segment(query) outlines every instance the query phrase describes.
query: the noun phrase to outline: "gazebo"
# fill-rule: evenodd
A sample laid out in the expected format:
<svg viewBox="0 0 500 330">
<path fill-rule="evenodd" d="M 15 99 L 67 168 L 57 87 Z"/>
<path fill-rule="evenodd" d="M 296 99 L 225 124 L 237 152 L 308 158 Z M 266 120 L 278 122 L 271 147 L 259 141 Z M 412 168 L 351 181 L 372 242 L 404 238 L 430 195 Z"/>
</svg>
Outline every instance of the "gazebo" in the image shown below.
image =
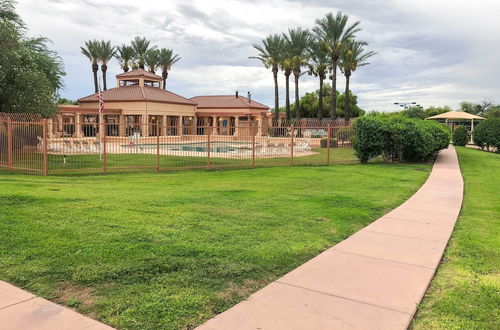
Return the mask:
<svg viewBox="0 0 500 330">
<path fill-rule="evenodd" d="M 444 113 L 429 117 L 426 118 L 426 120 L 443 120 L 446 124 L 451 126 L 454 130 L 454 122 L 470 122 L 470 131 L 472 134 L 474 127 L 474 120 L 484 120 L 485 118 L 465 112 L 461 111 L 449 111 Z"/>
</svg>

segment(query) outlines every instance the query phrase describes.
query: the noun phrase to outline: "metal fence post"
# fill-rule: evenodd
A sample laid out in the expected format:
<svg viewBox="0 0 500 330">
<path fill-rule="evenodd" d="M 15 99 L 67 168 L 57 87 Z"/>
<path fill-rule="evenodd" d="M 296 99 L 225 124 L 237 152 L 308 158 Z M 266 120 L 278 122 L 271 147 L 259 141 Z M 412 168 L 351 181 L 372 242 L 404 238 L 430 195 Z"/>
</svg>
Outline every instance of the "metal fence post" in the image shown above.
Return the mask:
<svg viewBox="0 0 500 330">
<path fill-rule="evenodd" d="M 210 132 L 208 132 L 207 137 L 207 168 L 210 168 L 211 166 L 211 136 Z"/>
<path fill-rule="evenodd" d="M 294 163 L 294 134 L 295 134 L 294 130 L 294 126 L 292 123 L 291 128 L 291 165 L 295 164 Z"/>
<path fill-rule="evenodd" d="M 48 130 L 48 124 L 47 119 L 44 119 L 42 123 L 43 123 L 43 175 L 46 176 L 48 175 L 48 136 L 47 138 Z"/>
<path fill-rule="evenodd" d="M 161 127 L 157 124 L 157 158 L 157 171 L 160 171 L 160 135 Z"/>
<path fill-rule="evenodd" d="M 327 149 L 327 160 L 326 164 L 329 165 L 330 163 L 330 148 L 331 130 L 330 123 L 327 127 L 327 145 L 326 143 Z"/>
<path fill-rule="evenodd" d="M 8 167 L 8 171 L 12 171 L 13 163 L 13 154 L 12 156 L 13 150 L 13 143 L 12 130 L 12 126 L 11 119 L 7 117 L 7 155 Z"/>
<path fill-rule="evenodd" d="M 256 138 L 254 134 L 252 137 L 252 167 L 255 167 L 255 161 L 256 145 Z"/>
<path fill-rule="evenodd" d="M 103 147 L 102 145 L 103 151 L 103 173 L 106 174 L 107 174 L 107 138 L 106 134 L 103 134 Z"/>
</svg>

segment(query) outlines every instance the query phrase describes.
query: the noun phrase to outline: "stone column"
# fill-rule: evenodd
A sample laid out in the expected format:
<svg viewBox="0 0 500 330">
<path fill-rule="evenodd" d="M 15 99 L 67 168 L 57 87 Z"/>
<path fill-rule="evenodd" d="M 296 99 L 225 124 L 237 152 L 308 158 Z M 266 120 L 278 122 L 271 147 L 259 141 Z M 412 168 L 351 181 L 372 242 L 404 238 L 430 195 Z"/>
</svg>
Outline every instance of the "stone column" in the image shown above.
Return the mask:
<svg viewBox="0 0 500 330">
<path fill-rule="evenodd" d="M 125 115 L 121 114 L 119 116 L 119 136 L 121 137 L 125 137 L 126 135 L 126 128 Z"/>
<path fill-rule="evenodd" d="M 257 129 L 257 133 L 256 135 L 257 137 L 261 137 L 262 135 L 262 123 L 263 125 L 262 117 L 257 117 L 256 120 Z"/>
<path fill-rule="evenodd" d="M 167 122 L 168 116 L 164 115 L 162 115 L 161 118 L 161 124 L 160 135 L 162 136 L 166 136 L 167 134 L 167 130 L 168 120 Z"/>
<path fill-rule="evenodd" d="M 47 124 L 48 122 L 48 137 L 53 139 L 54 135 L 53 119 L 48 119 Z"/>
<path fill-rule="evenodd" d="M 239 117 L 237 116 L 235 117 L 234 132 L 234 136 L 239 136 Z"/>
<path fill-rule="evenodd" d="M 212 135 L 218 135 L 217 126 L 218 128 L 218 120 L 217 116 L 212 116 Z"/>
<path fill-rule="evenodd" d="M 177 134 L 178 136 L 182 136 L 183 134 L 182 129 L 183 131 L 183 116 L 178 116 L 177 127 Z"/>
<path fill-rule="evenodd" d="M 75 116 L 75 135 L 78 139 L 79 138 L 83 137 L 82 130 L 82 122 L 81 113 L 76 113 Z"/>
<path fill-rule="evenodd" d="M 145 137 L 149 136 L 149 128 L 148 115 L 141 115 L 141 124 L 142 136 Z"/>
<path fill-rule="evenodd" d="M 198 126 L 197 117 L 195 116 L 192 117 L 191 126 L 191 130 L 190 134 L 193 135 L 197 135 L 197 128 Z"/>
</svg>

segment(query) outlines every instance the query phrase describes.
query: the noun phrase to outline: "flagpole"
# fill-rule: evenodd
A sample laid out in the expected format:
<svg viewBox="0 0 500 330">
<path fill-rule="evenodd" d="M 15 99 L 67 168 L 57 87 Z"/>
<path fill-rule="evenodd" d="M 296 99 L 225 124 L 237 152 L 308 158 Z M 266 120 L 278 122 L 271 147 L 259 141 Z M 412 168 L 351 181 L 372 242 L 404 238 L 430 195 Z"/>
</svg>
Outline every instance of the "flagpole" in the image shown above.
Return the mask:
<svg viewBox="0 0 500 330">
<path fill-rule="evenodd" d="M 98 112 L 99 122 L 99 150 L 100 162 L 102 162 L 103 158 L 103 133 L 104 133 L 102 129 L 100 129 L 104 127 L 104 131 L 105 130 L 105 126 L 103 122 L 103 115 L 104 101 L 102 96 L 101 87 L 101 77 L 99 77 L 98 88 L 98 104 L 99 108 Z"/>
</svg>

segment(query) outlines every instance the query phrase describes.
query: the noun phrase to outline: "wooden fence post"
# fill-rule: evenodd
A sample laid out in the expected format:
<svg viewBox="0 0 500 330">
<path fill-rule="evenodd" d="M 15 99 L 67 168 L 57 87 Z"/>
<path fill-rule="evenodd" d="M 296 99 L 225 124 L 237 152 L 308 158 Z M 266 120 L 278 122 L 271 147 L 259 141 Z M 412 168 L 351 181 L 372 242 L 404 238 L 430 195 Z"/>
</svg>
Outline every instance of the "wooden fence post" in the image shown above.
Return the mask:
<svg viewBox="0 0 500 330">
<path fill-rule="evenodd" d="M 159 173 L 160 169 L 160 137 L 161 125 L 160 127 L 157 123 L 157 170 Z"/>
<path fill-rule="evenodd" d="M 8 171 L 10 172 L 12 171 L 13 163 L 13 154 L 12 156 L 13 150 L 13 143 L 12 130 L 12 126 L 11 119 L 7 117 L 7 153 L 8 167 Z"/>
<path fill-rule="evenodd" d="M 42 123 L 43 123 L 43 175 L 46 176 L 48 175 L 48 128 L 48 124 L 47 119 L 44 119 Z"/>
<path fill-rule="evenodd" d="M 331 130 L 330 123 L 327 127 L 327 160 L 326 164 L 329 165 L 330 163 L 330 148 Z"/>
<path fill-rule="evenodd" d="M 207 168 L 210 168 L 211 166 L 211 134 L 212 133 L 208 132 L 207 137 Z"/>
<path fill-rule="evenodd" d="M 295 164 L 294 163 L 294 134 L 295 134 L 294 130 L 294 126 L 292 123 L 291 128 L 291 165 Z"/>
</svg>

